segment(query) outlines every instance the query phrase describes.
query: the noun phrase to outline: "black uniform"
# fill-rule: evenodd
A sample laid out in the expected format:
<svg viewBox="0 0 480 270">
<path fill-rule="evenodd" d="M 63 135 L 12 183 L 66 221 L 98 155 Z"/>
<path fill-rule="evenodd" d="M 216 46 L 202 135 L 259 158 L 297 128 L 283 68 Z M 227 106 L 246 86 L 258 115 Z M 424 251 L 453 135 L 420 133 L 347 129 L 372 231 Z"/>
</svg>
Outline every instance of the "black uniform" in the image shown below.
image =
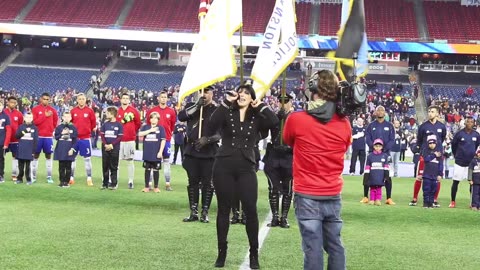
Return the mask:
<svg viewBox="0 0 480 270">
<path fill-rule="evenodd" d="M 222 266 L 226 257 L 227 243 L 227 236 L 229 228 L 229 215 L 235 191 L 239 193 L 240 200 L 246 215 L 246 229 L 250 247 L 250 259 L 254 258 L 258 263 L 258 220 L 257 209 L 258 185 L 255 167 L 256 163 L 255 148 L 259 132 L 271 128 L 278 123 L 278 118 L 265 104 L 261 104 L 256 108 L 248 107 L 244 121 L 240 122 L 240 110 L 228 100 L 224 100 L 211 116 L 210 127 L 214 132 L 219 130 L 222 135 L 222 144 L 217 153 L 213 167 L 213 183 L 215 188 L 218 205 L 217 224 L 217 235 L 219 254 L 216 265 Z"/>
<path fill-rule="evenodd" d="M 285 112 L 281 109 L 277 115 L 281 122 L 271 129 L 271 140 L 272 142 L 267 145 L 266 153 L 263 159 L 265 164 L 264 171 L 268 179 L 269 191 L 269 201 L 272 213 L 272 220 L 269 226 L 274 227 L 279 225 L 284 228 L 288 228 L 289 226 L 287 218 L 292 198 L 292 171 L 293 153 L 292 148 L 286 145 L 281 142 L 282 131 L 281 129 L 282 123 L 284 123 L 289 114 Z M 279 216 L 279 206 L 280 194 L 282 196 L 281 219 Z"/>
<path fill-rule="evenodd" d="M 208 217 L 208 212 L 214 191 L 212 183 L 212 169 L 215 155 L 218 148 L 219 135 L 215 134 L 207 137 L 210 124 L 210 117 L 216 109 L 216 105 L 210 104 L 203 106 L 202 121 L 202 136 L 199 140 L 199 128 L 200 110 L 201 104 L 197 103 L 195 104 L 191 103 L 187 105 L 185 109 L 179 112 L 178 117 L 180 121 L 187 122 L 187 131 L 185 149 L 183 161 L 183 166 L 187 173 L 189 184 L 187 187 L 190 209 L 191 211 L 190 216 L 184 219 L 185 222 L 195 221 L 198 220 L 199 186 L 201 182 L 202 194 L 202 211 L 200 220 L 203 222 L 209 222 Z"/>
</svg>

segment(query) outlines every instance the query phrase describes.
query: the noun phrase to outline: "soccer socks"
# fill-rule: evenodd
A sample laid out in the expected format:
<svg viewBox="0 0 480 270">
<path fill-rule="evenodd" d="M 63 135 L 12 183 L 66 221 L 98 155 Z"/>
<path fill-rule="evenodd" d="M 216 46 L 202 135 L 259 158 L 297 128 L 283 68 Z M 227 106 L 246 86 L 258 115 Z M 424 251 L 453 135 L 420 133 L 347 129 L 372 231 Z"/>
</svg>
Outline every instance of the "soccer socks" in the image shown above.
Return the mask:
<svg viewBox="0 0 480 270">
<path fill-rule="evenodd" d="M 458 189 L 459 181 L 453 180 L 452 186 L 451 189 L 451 201 L 455 201 L 456 200 L 456 196 Z"/>
<path fill-rule="evenodd" d="M 163 162 L 164 170 L 163 168 L 164 172 L 165 180 L 166 183 L 170 183 L 171 173 L 170 168 L 170 164 L 168 160 L 164 160 Z"/>
<path fill-rule="evenodd" d="M 18 175 L 19 168 L 18 167 L 18 160 L 14 158 L 12 158 L 12 176 L 17 177 Z"/>
<path fill-rule="evenodd" d="M 145 187 L 146 188 L 148 189 L 149 187 L 150 178 L 150 174 L 151 170 L 149 169 L 145 169 L 144 175 Z"/>
<path fill-rule="evenodd" d="M 76 162 L 75 159 L 72 163 L 71 168 L 71 175 L 70 179 L 74 179 L 75 172 L 76 166 Z"/>
<path fill-rule="evenodd" d="M 434 202 L 437 202 L 439 193 L 440 191 L 441 183 L 439 180 L 437 183 L 437 187 L 436 191 L 434 195 Z"/>
<path fill-rule="evenodd" d="M 153 176 L 154 184 L 154 188 L 158 188 L 159 180 L 159 171 L 157 170 L 153 170 Z"/>
<path fill-rule="evenodd" d="M 48 178 L 51 178 L 52 174 L 53 163 L 53 159 L 51 157 L 50 159 L 46 159 L 46 163 L 47 175 Z"/>
<path fill-rule="evenodd" d="M 134 162 L 133 160 L 129 160 L 127 161 L 128 177 L 128 182 L 131 183 L 133 182 L 134 176 L 134 170 L 135 170 L 134 166 Z"/>
<path fill-rule="evenodd" d="M 386 197 L 388 199 L 392 198 L 391 197 L 392 189 L 392 181 L 391 177 L 386 181 L 385 181 Z"/>
<path fill-rule="evenodd" d="M 38 159 L 34 159 L 31 163 L 31 171 L 32 179 L 35 179 L 36 180 L 38 164 Z"/>
<path fill-rule="evenodd" d="M 362 197 L 367 197 L 368 199 L 369 186 L 368 185 L 364 185 L 364 196 Z"/>
<path fill-rule="evenodd" d="M 420 181 L 416 180 L 414 184 L 414 188 L 413 199 L 415 201 L 417 201 L 419 192 L 421 188 L 422 185 L 422 181 Z M 437 192 L 437 194 L 436 197 L 438 194 Z M 439 188 L 438 189 L 439 191 Z"/>
<path fill-rule="evenodd" d="M 92 167 L 91 158 L 89 157 L 85 157 L 84 159 L 85 167 L 87 178 L 91 178 L 92 174 Z M 73 174 L 73 169 L 72 172 Z"/>
</svg>

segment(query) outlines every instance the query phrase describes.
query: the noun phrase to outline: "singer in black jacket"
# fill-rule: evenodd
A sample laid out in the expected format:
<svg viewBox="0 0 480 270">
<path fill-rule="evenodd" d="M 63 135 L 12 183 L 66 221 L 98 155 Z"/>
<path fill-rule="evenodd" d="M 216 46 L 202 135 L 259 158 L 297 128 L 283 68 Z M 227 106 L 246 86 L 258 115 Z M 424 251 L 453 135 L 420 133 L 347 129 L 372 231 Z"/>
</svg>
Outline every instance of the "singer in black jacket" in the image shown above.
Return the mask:
<svg viewBox="0 0 480 270">
<path fill-rule="evenodd" d="M 229 227 L 229 215 L 235 193 L 237 191 L 246 215 L 246 229 L 250 247 L 250 269 L 259 269 L 258 254 L 258 222 L 257 207 L 258 187 L 255 167 L 256 161 L 254 148 L 256 144 L 258 135 L 261 130 L 266 130 L 278 124 L 278 117 L 264 104 L 256 99 L 255 92 L 251 85 L 240 85 L 236 90 L 228 92 L 225 99 L 212 115 L 210 122 L 211 132 L 218 131 L 222 134 L 222 144 L 216 155 L 213 170 L 213 183 L 215 187 L 218 207 L 217 222 L 218 257 L 214 267 L 224 267 L 227 251 L 227 238 Z"/>
<path fill-rule="evenodd" d="M 212 103 L 214 87 L 207 87 L 196 103 L 190 103 L 186 105 L 185 109 L 179 112 L 178 116 L 179 120 L 187 122 L 187 141 L 185 147 L 184 159 L 182 164 L 188 175 L 188 184 L 187 188 L 189 201 L 190 213 L 189 217 L 183 219 L 184 222 L 198 221 L 199 188 L 201 182 L 202 194 L 202 209 L 200 221 L 204 223 L 209 223 L 208 213 L 214 190 L 212 183 L 212 169 L 216 152 L 218 148 L 219 135 L 215 134 L 211 136 L 207 136 L 207 131 L 210 124 L 210 117 L 217 107 Z M 200 111 L 203 106 L 201 129 L 201 136 L 199 139 Z"/>
</svg>

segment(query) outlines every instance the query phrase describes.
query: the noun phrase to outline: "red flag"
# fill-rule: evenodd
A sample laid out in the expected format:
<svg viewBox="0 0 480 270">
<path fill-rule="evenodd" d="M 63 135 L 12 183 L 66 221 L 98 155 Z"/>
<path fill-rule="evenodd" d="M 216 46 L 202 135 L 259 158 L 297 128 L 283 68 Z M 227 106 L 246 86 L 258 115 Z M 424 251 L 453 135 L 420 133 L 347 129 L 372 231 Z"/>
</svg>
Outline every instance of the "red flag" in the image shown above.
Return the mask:
<svg viewBox="0 0 480 270">
<path fill-rule="evenodd" d="M 199 19 L 205 16 L 207 13 L 211 3 L 210 2 L 212 1 L 208 0 L 200 0 L 199 10 L 199 14 L 198 15 Z"/>
</svg>

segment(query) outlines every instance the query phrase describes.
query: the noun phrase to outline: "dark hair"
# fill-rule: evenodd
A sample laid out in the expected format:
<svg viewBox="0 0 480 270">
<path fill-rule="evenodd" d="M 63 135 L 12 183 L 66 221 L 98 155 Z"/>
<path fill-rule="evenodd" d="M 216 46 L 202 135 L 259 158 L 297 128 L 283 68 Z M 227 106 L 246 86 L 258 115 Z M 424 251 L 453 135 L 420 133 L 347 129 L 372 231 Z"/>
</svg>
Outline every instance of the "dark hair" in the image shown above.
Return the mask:
<svg viewBox="0 0 480 270">
<path fill-rule="evenodd" d="M 46 92 L 42 93 L 41 97 L 46 97 L 44 96 L 50 97 L 50 94 Z"/>
<path fill-rule="evenodd" d="M 163 94 L 167 95 L 168 98 L 168 94 L 167 91 L 163 90 L 161 92 L 160 90 L 159 96 Z"/>
<path fill-rule="evenodd" d="M 474 121 L 474 118 L 473 117 L 469 115 L 470 116 L 466 116 L 465 119 L 466 120 L 470 120 Z"/>
<path fill-rule="evenodd" d="M 332 72 L 328 70 L 322 70 L 318 72 L 317 86 L 318 90 L 317 95 L 318 95 L 320 99 L 322 99 L 326 101 L 336 101 L 337 97 L 338 89 L 338 80 L 335 74 Z"/>
<path fill-rule="evenodd" d="M 111 106 L 107 108 L 106 111 L 113 115 L 115 117 L 117 116 L 118 110 L 116 107 L 112 106 Z"/>
<path fill-rule="evenodd" d="M 129 93 L 125 91 L 123 91 L 120 96 L 120 98 L 121 98 L 126 95 L 126 96 L 130 97 Z"/>
<path fill-rule="evenodd" d="M 13 100 L 17 101 L 17 98 L 13 96 L 9 96 L 7 99 L 7 101 Z"/>
<path fill-rule="evenodd" d="M 244 92 L 250 94 L 253 100 L 257 99 L 256 98 L 256 94 L 255 91 L 251 85 L 247 84 L 243 84 L 239 86 L 238 86 L 236 90 L 237 93 Z"/>
<path fill-rule="evenodd" d="M 440 108 L 439 107 L 435 105 L 432 105 L 428 107 L 428 110 L 433 109 L 434 109 L 438 112 L 436 113 L 440 113 Z"/>
</svg>

